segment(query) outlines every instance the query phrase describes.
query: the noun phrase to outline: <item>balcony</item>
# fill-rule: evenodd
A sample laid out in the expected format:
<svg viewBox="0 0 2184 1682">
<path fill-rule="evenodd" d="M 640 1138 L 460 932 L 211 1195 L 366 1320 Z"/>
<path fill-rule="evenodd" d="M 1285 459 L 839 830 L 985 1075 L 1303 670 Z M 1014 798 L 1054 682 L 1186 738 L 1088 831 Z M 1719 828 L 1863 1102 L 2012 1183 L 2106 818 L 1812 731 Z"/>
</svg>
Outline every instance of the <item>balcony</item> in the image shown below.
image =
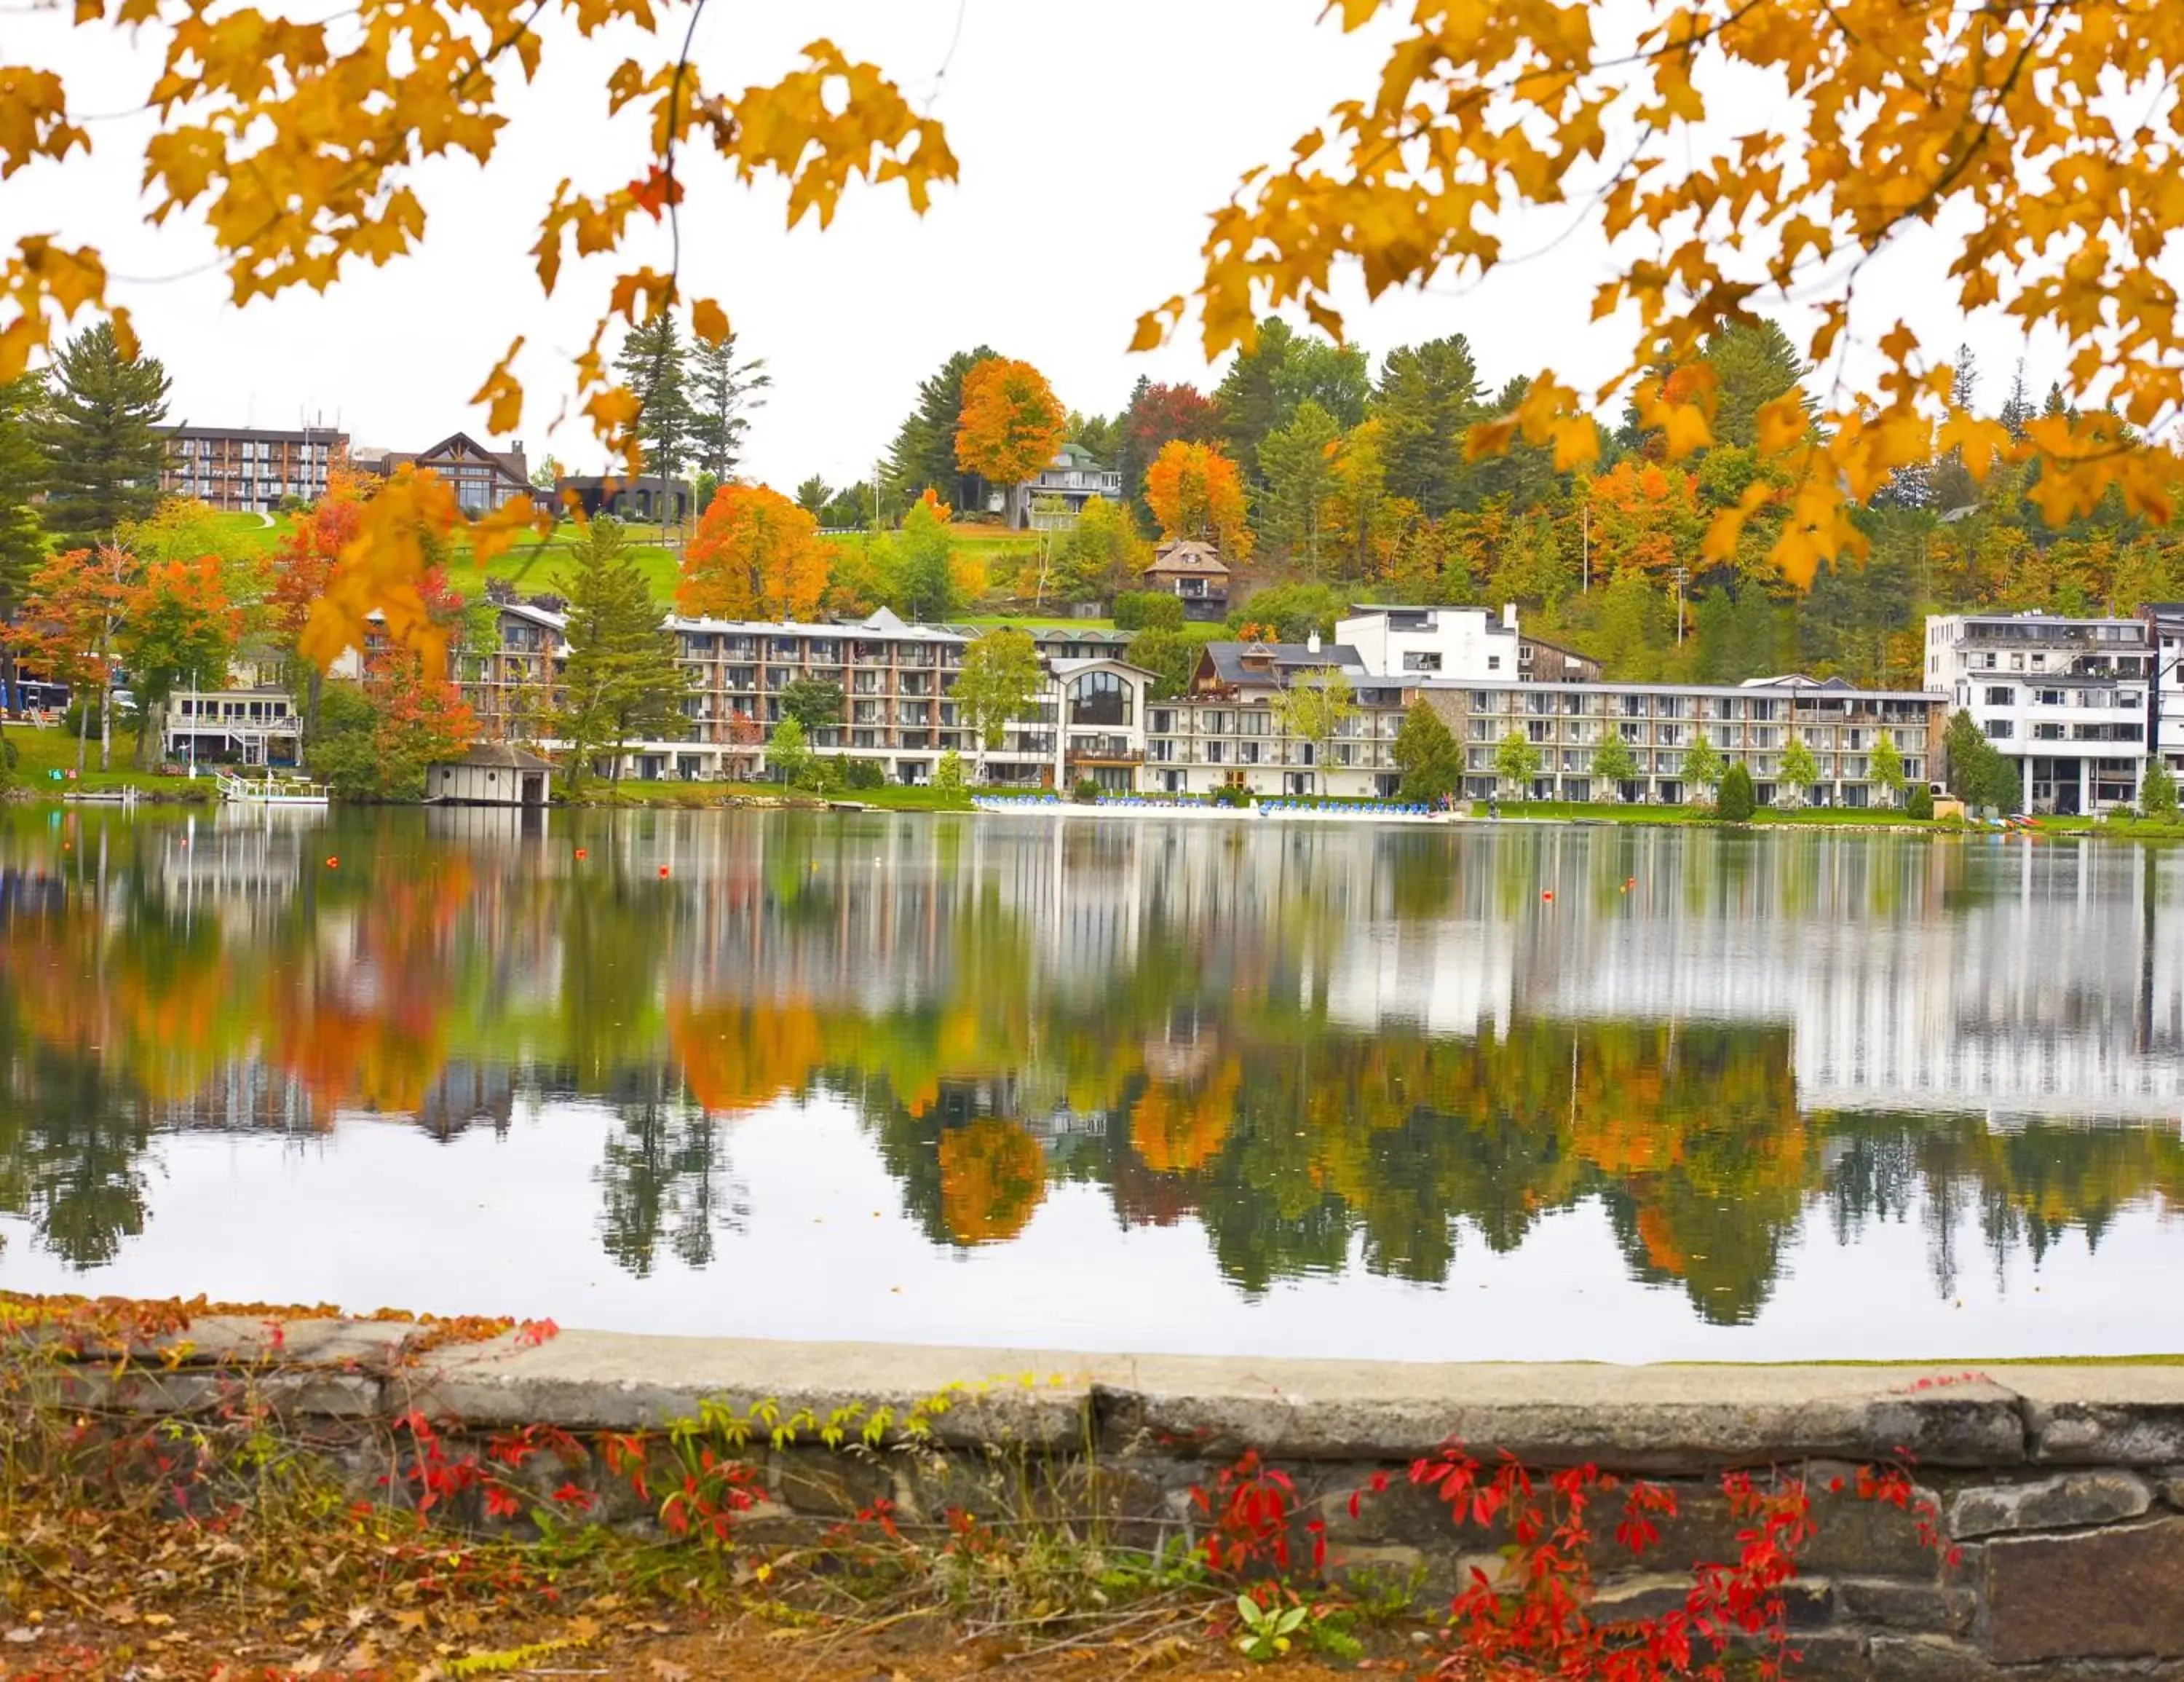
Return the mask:
<svg viewBox="0 0 2184 1682">
<path fill-rule="evenodd" d="M 1117 766 L 1135 765 L 1142 762 L 1144 752 L 1128 738 L 1118 736 L 1072 734 L 1067 739 L 1067 759 L 1072 763 Z"/>
</svg>

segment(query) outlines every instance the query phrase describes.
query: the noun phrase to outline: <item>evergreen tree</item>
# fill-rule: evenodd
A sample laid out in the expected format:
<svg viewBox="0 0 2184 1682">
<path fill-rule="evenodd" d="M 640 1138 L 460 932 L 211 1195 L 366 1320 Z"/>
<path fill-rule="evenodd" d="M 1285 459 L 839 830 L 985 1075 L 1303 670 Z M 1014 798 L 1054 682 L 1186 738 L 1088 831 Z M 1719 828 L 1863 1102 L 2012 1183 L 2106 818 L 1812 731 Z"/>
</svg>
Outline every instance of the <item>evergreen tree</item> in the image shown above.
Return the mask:
<svg viewBox="0 0 2184 1682">
<path fill-rule="evenodd" d="M 679 476 L 689 457 L 695 420 L 688 388 L 687 351 L 672 314 L 666 311 L 629 330 L 616 362 L 616 370 L 640 404 L 636 432 L 643 450 L 644 473 L 671 479 Z"/>
<path fill-rule="evenodd" d="M 566 699 L 556 721 L 556 732 L 568 745 L 567 788 L 577 792 L 594 756 L 604 750 L 615 755 L 614 778 L 619 780 L 621 749 L 630 740 L 680 738 L 685 725 L 679 705 L 688 682 L 675 661 L 673 639 L 633 555 L 626 549 L 619 522 L 601 516 L 590 521 L 571 550 L 572 570 L 559 581 L 568 602 L 566 634 L 571 648 L 565 674 Z"/>
<path fill-rule="evenodd" d="M 1753 448 L 1758 440 L 1758 412 L 1763 406 L 1799 385 L 1808 370 L 1791 341 L 1780 327 L 1769 320 L 1755 326 L 1732 326 L 1711 337 L 1703 358 L 1715 376 L 1715 415 L 1712 428 L 1716 444 L 1732 448 Z"/>
<path fill-rule="evenodd" d="M 741 459 L 749 410 L 761 405 L 772 380 L 763 359 L 738 360 L 735 334 L 730 332 L 717 345 L 695 341 L 688 353 L 688 437 L 696 466 L 722 482 L 733 477 Z"/>
<path fill-rule="evenodd" d="M 1735 822 L 1749 822 L 1756 810 L 1756 794 L 1752 778 L 1741 761 L 1730 765 L 1722 777 L 1717 803 L 1717 816 L 1724 821 Z"/>
<path fill-rule="evenodd" d="M 935 373 L 920 384 L 916 407 L 900 425 L 883 468 L 883 488 L 888 504 L 904 510 L 929 491 L 946 504 L 967 507 L 983 504 L 983 486 L 975 486 L 976 499 L 965 498 L 966 477 L 956 465 L 956 440 L 961 421 L 963 381 L 975 365 L 996 354 L 983 343 L 975 349 L 951 355 Z"/>
<path fill-rule="evenodd" d="M 1488 415 L 1478 372 L 1468 341 L 1460 334 L 1415 346 L 1400 346 L 1387 354 L 1371 400 L 1372 413 L 1381 422 L 1387 493 L 1414 502 L 1427 517 L 1439 519 L 1457 506 L 1465 476 L 1465 436 L 1469 427 Z"/>
<path fill-rule="evenodd" d="M 1437 804 L 1454 794 L 1460 785 L 1462 765 L 1460 752 L 1452 733 L 1430 704 L 1424 699 L 1413 702 L 1406 711 L 1393 746 L 1393 758 L 1401 774 L 1400 794 L 1403 799 Z"/>
<path fill-rule="evenodd" d="M 157 506 L 168 444 L 158 428 L 165 415 L 170 382 L 161 363 L 148 357 L 124 358 L 110 323 L 103 321 L 72 338 L 59 354 L 37 422 L 36 436 L 45 462 L 45 522 L 61 549 L 89 547 L 112 537 L 123 521 L 144 518 Z"/>
<path fill-rule="evenodd" d="M 23 603 L 31 575 L 46 554 L 45 536 L 32 497 L 43 487 L 46 461 L 38 444 L 34 426 L 45 394 L 42 376 L 33 374 L 0 385 L 0 621 L 12 622 Z"/>
<path fill-rule="evenodd" d="M 2025 426 L 2035 416 L 2026 383 L 2025 359 L 2020 356 L 2015 366 L 2010 393 L 2000 412 L 1999 419 L 2014 440 L 2021 442 L 2025 435 Z"/>
<path fill-rule="evenodd" d="M 1262 546 L 1270 547 L 1276 554 L 1316 567 L 1320 557 L 1320 510 L 1334 483 L 1332 450 L 1340 434 L 1334 419 L 1317 403 L 1309 399 L 1300 405 L 1289 422 L 1259 442 L 1259 461 L 1264 487 L 1258 498 L 1255 526 Z"/>
<path fill-rule="evenodd" d="M 1363 352 L 1353 347 L 1335 345 L 1312 334 L 1301 334 L 1277 317 L 1261 322 L 1252 349 L 1238 354 L 1213 396 L 1227 451 L 1248 482 L 1260 482 L 1264 473 L 1257 454 L 1267 436 L 1287 426 L 1304 402 L 1316 402 L 1345 432 L 1362 419 L 1371 387 Z"/>
</svg>

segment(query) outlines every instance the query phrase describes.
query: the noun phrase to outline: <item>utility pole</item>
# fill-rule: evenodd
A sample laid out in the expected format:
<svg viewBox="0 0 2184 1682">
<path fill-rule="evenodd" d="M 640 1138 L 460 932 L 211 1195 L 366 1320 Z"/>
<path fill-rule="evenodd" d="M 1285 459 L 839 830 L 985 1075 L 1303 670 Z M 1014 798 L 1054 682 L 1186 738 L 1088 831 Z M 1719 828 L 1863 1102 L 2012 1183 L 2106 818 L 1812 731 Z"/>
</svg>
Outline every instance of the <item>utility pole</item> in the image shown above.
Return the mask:
<svg viewBox="0 0 2184 1682">
<path fill-rule="evenodd" d="M 1675 570 L 1676 597 L 1676 643 L 1680 648 L 1685 639 L 1684 595 L 1686 576 L 1686 567 L 1680 562 Z"/>
<path fill-rule="evenodd" d="M 1589 502 L 1581 506 L 1581 538 L 1582 574 L 1581 593 L 1589 594 L 1590 571 Z"/>
</svg>

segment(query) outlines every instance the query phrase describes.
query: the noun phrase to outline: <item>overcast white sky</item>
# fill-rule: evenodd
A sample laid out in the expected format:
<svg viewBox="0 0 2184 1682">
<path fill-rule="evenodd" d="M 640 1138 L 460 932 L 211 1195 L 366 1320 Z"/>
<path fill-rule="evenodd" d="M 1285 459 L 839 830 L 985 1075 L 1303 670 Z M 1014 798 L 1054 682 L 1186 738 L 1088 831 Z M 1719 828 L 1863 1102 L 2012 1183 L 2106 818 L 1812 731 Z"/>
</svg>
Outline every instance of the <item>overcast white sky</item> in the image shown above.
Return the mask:
<svg viewBox="0 0 2184 1682">
<path fill-rule="evenodd" d="M 1072 8 L 1000 0 L 802 0 L 792 5 L 715 4 L 702 24 L 698 53 L 710 85 L 735 87 L 780 75 L 803 42 L 821 34 L 886 67 L 947 122 L 963 176 L 921 221 L 890 191 L 855 192 L 830 231 L 783 231 L 781 194 L 702 181 L 685 218 L 685 281 L 724 303 L 748 353 L 766 358 L 776 387 L 753 422 L 745 471 L 785 488 L 816 470 L 838 485 L 861 476 L 911 404 L 916 383 L 951 352 L 983 343 L 1040 365 L 1070 407 L 1112 413 L 1139 376 L 1212 382 L 1193 339 L 1146 357 L 1125 353 L 1137 312 L 1190 287 L 1206 218 L 1249 165 L 1276 158 L 1337 98 L 1364 92 L 1379 64 L 1379 41 L 1318 23 L 1317 0 L 1120 0 Z M 484 420 L 467 398 L 516 331 L 531 337 L 522 370 L 534 394 L 521 436 L 534 459 L 550 449 L 574 469 L 594 457 L 579 425 L 548 433 L 566 384 L 566 363 L 598 310 L 604 274 L 576 270 L 551 304 L 541 300 L 526 253 L 542 208 L 563 175 L 595 189 L 630 178 L 642 143 L 604 119 L 600 83 L 621 47 L 579 44 L 521 96 L 489 176 L 465 164 L 433 170 L 423 182 L 431 219 L 423 253 L 387 270 L 358 270 L 334 292 L 231 309 L 201 226 L 145 228 L 136 185 L 143 120 L 96 122 L 94 161 L 30 170 L 0 187 L 0 234 L 52 231 L 102 248 L 146 344 L 171 370 L 176 419 L 292 426 L 304 414 L 342 426 L 357 443 L 413 449 Z M 1369 351 L 1457 331 L 1469 335 L 1490 382 L 1549 365 L 1584 382 L 1621 365 L 1625 336 L 1586 326 L 1605 248 L 1581 236 L 1470 291 L 1396 296 L 1351 313 L 1351 331 Z M 2005 323 L 1959 324 L 1948 307 L 1932 246 L 1892 260 L 1861 287 L 1889 313 L 1865 319 L 1874 338 L 1900 313 L 1942 345 L 1966 334 L 1983 358 L 1985 404 L 1997 403 L 2020 347 Z M 116 51 L 109 35 L 11 18 L 9 51 L 64 70 L 78 111 L 120 112 L 141 102 L 152 61 Z M 1541 244 L 1563 231 L 1560 220 L 1513 231 L 1512 250 Z M 2036 354 L 2031 373 L 2042 387 L 2060 365 Z M 666 233 L 638 258 L 666 267 Z"/>
</svg>

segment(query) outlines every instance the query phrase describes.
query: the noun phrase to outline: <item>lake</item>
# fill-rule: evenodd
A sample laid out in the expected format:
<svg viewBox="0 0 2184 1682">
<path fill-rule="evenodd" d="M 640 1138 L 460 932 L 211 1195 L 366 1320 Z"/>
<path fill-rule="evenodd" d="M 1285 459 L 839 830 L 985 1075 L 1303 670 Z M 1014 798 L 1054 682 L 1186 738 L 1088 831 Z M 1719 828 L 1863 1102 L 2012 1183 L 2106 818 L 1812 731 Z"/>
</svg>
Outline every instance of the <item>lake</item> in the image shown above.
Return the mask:
<svg viewBox="0 0 2184 1682">
<path fill-rule="evenodd" d="M 14 808 L 0 819 L 0 1288 L 550 1316 L 566 1325 L 758 1336 L 1395 1358 L 1988 1358 L 2183 1351 L 2184 853 L 2100 843 L 1510 824 L 1449 829 L 880 814 L 405 811 L 217 817 Z"/>
</svg>

